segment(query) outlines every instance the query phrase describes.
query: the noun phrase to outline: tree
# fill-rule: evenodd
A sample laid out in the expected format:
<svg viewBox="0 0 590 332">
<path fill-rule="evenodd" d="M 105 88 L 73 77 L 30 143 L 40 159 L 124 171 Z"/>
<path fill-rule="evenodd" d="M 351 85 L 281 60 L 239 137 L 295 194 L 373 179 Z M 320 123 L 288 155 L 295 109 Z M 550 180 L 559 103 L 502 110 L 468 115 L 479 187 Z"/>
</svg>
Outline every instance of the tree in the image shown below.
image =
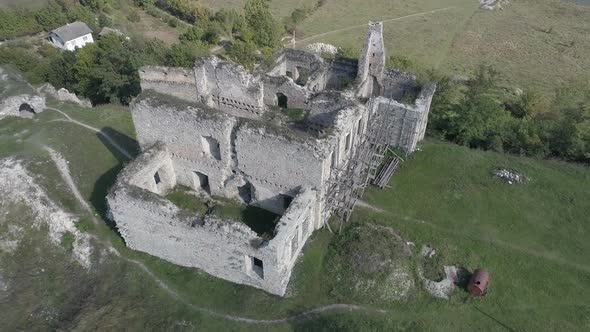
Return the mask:
<svg viewBox="0 0 590 332">
<path fill-rule="evenodd" d="M 169 51 L 166 57 L 166 62 L 167 66 L 192 68 L 197 58 L 209 55 L 208 46 L 198 40 L 197 42 L 183 43 L 173 45 Z"/>
<path fill-rule="evenodd" d="M 95 44 L 89 44 L 84 47 L 76 52 L 76 61 L 74 66 L 75 72 L 75 76 L 78 82 L 76 86 L 76 92 L 81 94 L 86 95 L 90 94 L 89 90 L 89 86 L 91 85 L 90 81 L 93 76 L 94 72 L 97 62 L 98 50 L 98 46 Z"/>
<path fill-rule="evenodd" d="M 62 51 L 54 58 L 50 60 L 47 75 L 47 81 L 58 89 L 61 88 L 65 88 L 70 91 L 74 91 L 77 83 L 75 68 L 76 56 L 74 52 L 68 51 Z"/>
<path fill-rule="evenodd" d="M 90 74 L 88 80 L 86 87 L 86 95 L 94 104 L 113 103 L 117 103 L 128 104 L 134 96 L 140 93 L 140 88 L 138 71 L 140 64 L 138 57 L 126 44 L 122 37 L 115 34 L 107 34 L 100 39 L 98 43 L 98 49 L 96 54 L 97 62 Z"/>
<path fill-rule="evenodd" d="M 237 40 L 232 43 L 229 49 L 227 55 L 233 60 L 241 64 L 246 68 L 251 69 L 254 67 L 256 59 L 256 46 L 251 42 L 246 42 Z"/>
<path fill-rule="evenodd" d="M 201 27 L 197 26 L 193 26 L 190 28 L 184 33 L 179 36 L 179 40 L 182 42 L 191 42 L 198 41 L 202 39 L 205 33 Z"/>
<path fill-rule="evenodd" d="M 67 23 L 68 23 L 68 18 L 64 9 L 57 2 L 51 1 L 49 5 L 35 13 L 35 17 L 40 26 L 46 31 L 52 30 Z"/>
<path fill-rule="evenodd" d="M 258 47 L 269 47 L 274 48 L 280 45 L 280 40 L 282 33 L 282 28 L 272 15 L 269 8 L 269 0 L 247 0 L 245 4 L 244 13 L 247 24 L 253 30 L 253 40 Z"/>
</svg>

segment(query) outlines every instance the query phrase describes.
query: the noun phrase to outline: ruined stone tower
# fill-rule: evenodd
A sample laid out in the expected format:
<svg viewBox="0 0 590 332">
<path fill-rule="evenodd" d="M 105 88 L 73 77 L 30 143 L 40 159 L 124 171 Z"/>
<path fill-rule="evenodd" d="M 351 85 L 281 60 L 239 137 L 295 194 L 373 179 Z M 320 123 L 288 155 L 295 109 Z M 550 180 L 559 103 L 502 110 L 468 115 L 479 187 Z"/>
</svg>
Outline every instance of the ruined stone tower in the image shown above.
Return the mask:
<svg viewBox="0 0 590 332">
<path fill-rule="evenodd" d="M 359 58 L 359 62 L 357 79 L 360 83 L 359 96 L 367 98 L 371 96 L 381 95 L 383 91 L 383 76 L 385 65 L 385 51 L 383 39 L 383 24 L 380 22 L 370 22 L 368 30 L 365 37 L 365 42 Z"/>
<path fill-rule="evenodd" d="M 346 187 L 366 184 L 367 169 L 359 151 L 375 145 L 400 147 L 410 154 L 424 135 L 434 84 L 418 86 L 413 75 L 386 68 L 381 23 L 370 23 L 359 61 L 346 59 L 325 60 L 319 55 L 292 49 L 279 50 L 269 62 L 251 72 L 232 62 L 214 57 L 199 59 L 192 68 L 145 67 L 140 69 L 142 93 L 131 104 L 131 111 L 142 153 L 123 170 L 107 198 L 111 213 L 121 234 L 130 248 L 157 256 L 179 265 L 198 268 L 214 276 L 236 283 L 248 285 L 282 296 L 286 290 L 292 270 L 309 237 L 339 210 L 344 192 L 359 192 Z M 212 202 L 232 201 L 243 206 L 255 207 L 277 215 L 270 231 L 262 234 L 256 226 L 217 214 L 212 208 L 202 215 L 180 208 L 165 197 L 176 187 L 189 188 L 195 195 Z M 334 187 L 340 194 L 333 196 Z"/>
</svg>

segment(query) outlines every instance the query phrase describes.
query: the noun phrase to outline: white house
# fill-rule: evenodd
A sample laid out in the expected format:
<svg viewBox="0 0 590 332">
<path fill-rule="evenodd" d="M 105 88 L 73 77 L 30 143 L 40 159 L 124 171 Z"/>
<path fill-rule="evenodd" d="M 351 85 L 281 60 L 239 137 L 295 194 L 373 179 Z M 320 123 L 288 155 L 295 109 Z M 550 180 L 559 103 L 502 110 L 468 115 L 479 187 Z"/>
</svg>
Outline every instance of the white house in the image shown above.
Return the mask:
<svg viewBox="0 0 590 332">
<path fill-rule="evenodd" d="M 67 50 L 72 51 L 78 48 L 80 48 L 86 45 L 94 42 L 92 35 L 92 30 L 83 22 L 75 21 L 77 22 L 70 23 L 66 25 L 49 32 L 49 39 L 56 47 Z"/>
</svg>

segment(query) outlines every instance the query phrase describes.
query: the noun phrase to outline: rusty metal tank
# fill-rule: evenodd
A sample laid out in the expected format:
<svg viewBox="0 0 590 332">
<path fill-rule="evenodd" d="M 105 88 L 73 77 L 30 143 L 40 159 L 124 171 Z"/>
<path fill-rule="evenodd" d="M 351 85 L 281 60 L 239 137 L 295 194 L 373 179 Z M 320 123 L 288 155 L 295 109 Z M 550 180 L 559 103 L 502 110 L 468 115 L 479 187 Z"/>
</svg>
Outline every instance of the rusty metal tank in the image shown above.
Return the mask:
<svg viewBox="0 0 590 332">
<path fill-rule="evenodd" d="M 482 269 L 477 269 L 472 276 L 469 281 L 467 288 L 468 292 L 473 296 L 482 296 L 486 290 L 489 280 L 489 271 Z"/>
</svg>

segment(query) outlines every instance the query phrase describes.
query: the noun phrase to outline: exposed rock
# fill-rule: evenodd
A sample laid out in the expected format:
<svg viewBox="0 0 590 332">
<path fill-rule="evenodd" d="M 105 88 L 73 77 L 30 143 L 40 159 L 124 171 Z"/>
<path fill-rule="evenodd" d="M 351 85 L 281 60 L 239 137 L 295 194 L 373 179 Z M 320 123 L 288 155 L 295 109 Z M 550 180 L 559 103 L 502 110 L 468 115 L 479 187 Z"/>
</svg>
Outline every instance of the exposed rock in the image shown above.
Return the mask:
<svg viewBox="0 0 590 332">
<path fill-rule="evenodd" d="M 338 48 L 333 45 L 324 43 L 313 43 L 308 45 L 307 45 L 306 49 L 311 52 L 321 54 L 325 53 L 334 55 L 338 52 Z"/>
<path fill-rule="evenodd" d="M 498 177 L 505 181 L 509 184 L 522 183 L 526 181 L 527 179 L 526 177 L 514 171 L 509 170 L 505 169 L 498 169 L 493 172 L 494 176 Z"/>
<path fill-rule="evenodd" d="M 55 244 L 61 244 L 63 234 L 70 233 L 76 237 L 73 246 L 73 256 L 82 266 L 89 268 L 91 264 L 90 257 L 93 248 L 88 234 L 80 232 L 75 226 L 76 217 L 65 211 L 49 198 L 48 194 L 36 183 L 33 177 L 19 161 L 11 158 L 0 160 L 0 179 L 2 179 L 2 186 L 0 186 L 0 211 L 9 211 L 9 208 L 15 204 L 23 202 L 29 207 L 34 217 L 33 226 L 38 227 L 43 223 L 48 226 L 50 240 Z M 20 241 L 24 233 L 13 226 L 13 230 L 2 235 L 1 241 Z M 0 223 L 5 222 L 7 215 L 0 215 Z"/>
<path fill-rule="evenodd" d="M 39 113 L 43 111 L 46 107 L 45 102 L 46 102 L 44 97 L 25 94 L 21 95 L 9 97 L 0 102 L 0 119 L 9 116 L 18 116 L 23 117 L 32 118 L 35 113 Z"/>
<path fill-rule="evenodd" d="M 56 90 L 53 86 L 49 84 L 45 84 L 37 91 L 41 91 L 40 92 L 51 96 L 62 102 L 71 102 L 83 107 L 88 108 L 92 107 L 91 101 L 85 99 L 81 99 L 75 94 L 68 91 L 67 89 L 63 88 Z"/>
<path fill-rule="evenodd" d="M 505 5 L 509 4 L 509 0 L 479 0 L 480 4 L 480 8 L 488 10 L 493 10 L 498 9 L 502 10 L 503 9 Z"/>
</svg>

